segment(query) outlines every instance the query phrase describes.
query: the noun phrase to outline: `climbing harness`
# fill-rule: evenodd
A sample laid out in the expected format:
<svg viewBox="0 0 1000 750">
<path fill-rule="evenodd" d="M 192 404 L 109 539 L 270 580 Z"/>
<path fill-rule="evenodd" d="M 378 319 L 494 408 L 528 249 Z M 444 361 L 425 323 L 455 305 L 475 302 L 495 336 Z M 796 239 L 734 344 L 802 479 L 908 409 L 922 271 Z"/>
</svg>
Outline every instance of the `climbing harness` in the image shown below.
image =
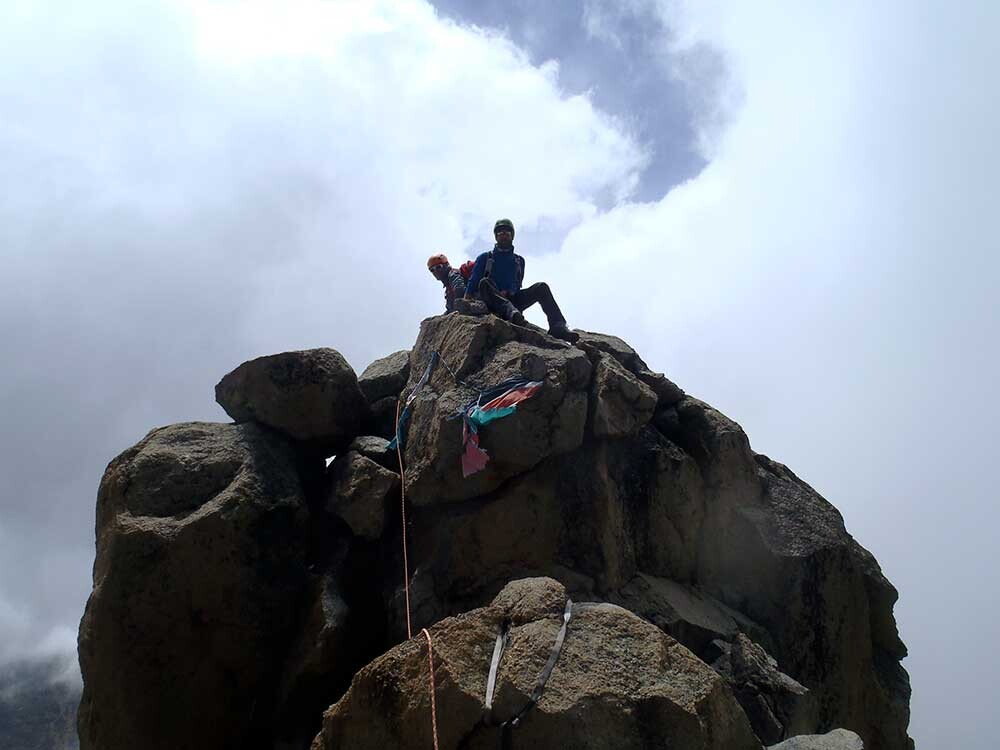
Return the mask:
<svg viewBox="0 0 1000 750">
<path fill-rule="evenodd" d="M 538 703 L 544 691 L 545 687 L 558 660 L 563 646 L 572 614 L 573 604 L 571 599 L 567 598 L 561 625 L 548 659 L 537 679 L 533 690 L 527 702 L 514 716 L 499 724 L 500 732 L 500 750 L 510 750 L 512 739 L 512 732 L 520 723 L 527 712 Z M 493 701 L 495 693 L 497 675 L 500 661 L 509 639 L 509 634 L 505 626 L 498 635 L 495 644 L 489 672 L 484 703 L 483 724 L 496 727 L 497 723 L 493 715 Z"/>
<path fill-rule="evenodd" d="M 481 278 L 490 280 L 494 264 L 494 254 L 495 250 L 490 250 L 487 255 L 487 259 L 484 265 L 484 271 Z M 524 260 L 521 256 L 514 254 L 515 267 L 519 286 L 523 284 L 524 272 L 525 274 Z M 512 247 L 509 252 L 514 252 Z M 508 296 L 504 292 L 502 296 Z"/>
</svg>

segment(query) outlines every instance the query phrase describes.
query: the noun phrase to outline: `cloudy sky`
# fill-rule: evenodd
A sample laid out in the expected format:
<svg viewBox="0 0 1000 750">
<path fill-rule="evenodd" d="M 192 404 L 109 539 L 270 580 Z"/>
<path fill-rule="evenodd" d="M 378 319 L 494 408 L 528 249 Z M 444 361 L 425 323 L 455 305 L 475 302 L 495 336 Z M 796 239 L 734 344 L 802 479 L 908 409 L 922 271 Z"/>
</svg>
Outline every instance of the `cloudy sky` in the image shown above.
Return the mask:
<svg viewBox="0 0 1000 750">
<path fill-rule="evenodd" d="M 998 216 L 1000 5 L 993 2 L 684 2 L 680 0 L 518 0 L 205 2 L 0 0 L 0 342 L 0 662 L 70 650 L 90 585 L 96 488 L 107 461 L 158 425 L 194 419 L 225 420 L 212 398 L 216 380 L 246 358 L 291 349 L 333 345 L 360 371 L 371 359 L 413 344 L 421 318 L 439 312 L 442 296 L 422 265 L 432 251 L 463 259 L 491 246 L 490 227 L 499 215 L 514 219 L 529 281 L 549 280 L 572 326 L 618 334 L 632 343 L 652 366 L 743 424 L 755 449 L 788 464 L 835 504 L 902 593 L 896 609 L 914 690 L 912 732 L 919 747 L 988 748 L 1000 635 L 994 552 L 1000 520 L 993 472 L 998 462 Z"/>
</svg>

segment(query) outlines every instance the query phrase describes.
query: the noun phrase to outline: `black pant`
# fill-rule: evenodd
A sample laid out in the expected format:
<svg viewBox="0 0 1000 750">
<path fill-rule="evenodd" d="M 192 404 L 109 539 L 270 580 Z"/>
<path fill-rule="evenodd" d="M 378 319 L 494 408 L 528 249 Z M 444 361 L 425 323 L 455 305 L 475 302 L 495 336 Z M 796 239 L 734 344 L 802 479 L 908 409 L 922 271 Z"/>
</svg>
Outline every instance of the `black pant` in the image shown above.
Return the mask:
<svg viewBox="0 0 1000 750">
<path fill-rule="evenodd" d="M 565 325 L 566 321 L 553 297 L 549 286 L 544 282 L 539 282 L 505 297 L 500 294 L 497 288 L 490 279 L 485 278 L 480 281 L 478 292 L 480 297 L 490 311 L 506 320 L 510 320 L 515 311 L 522 311 L 536 303 L 540 304 L 548 320 L 550 329 L 556 325 Z"/>
</svg>

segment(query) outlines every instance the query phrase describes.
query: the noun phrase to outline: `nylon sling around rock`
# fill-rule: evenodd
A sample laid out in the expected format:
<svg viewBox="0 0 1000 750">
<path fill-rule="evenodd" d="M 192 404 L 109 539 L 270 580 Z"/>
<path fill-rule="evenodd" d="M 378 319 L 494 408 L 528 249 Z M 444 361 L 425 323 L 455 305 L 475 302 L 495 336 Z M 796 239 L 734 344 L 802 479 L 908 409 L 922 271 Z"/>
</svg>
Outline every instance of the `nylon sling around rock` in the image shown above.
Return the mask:
<svg viewBox="0 0 1000 750">
<path fill-rule="evenodd" d="M 499 664 L 508 639 L 507 626 L 505 625 L 497 636 L 491 661 L 484 703 L 485 705 L 483 720 L 487 725 L 495 725 L 492 714 L 493 701 Z"/>
<path fill-rule="evenodd" d="M 523 707 L 514 716 L 500 724 L 500 750 L 510 750 L 512 739 L 512 731 L 521 721 L 525 715 L 541 698 L 546 684 L 552 673 L 561 653 L 572 614 L 573 602 L 568 596 L 563 615 L 562 623 L 547 661 L 537 679 L 531 695 Z M 497 637 L 494 648 L 487 686 L 483 722 L 488 725 L 496 725 L 492 715 L 492 703 L 494 695 L 499 664 L 509 636 L 505 627 Z"/>
</svg>

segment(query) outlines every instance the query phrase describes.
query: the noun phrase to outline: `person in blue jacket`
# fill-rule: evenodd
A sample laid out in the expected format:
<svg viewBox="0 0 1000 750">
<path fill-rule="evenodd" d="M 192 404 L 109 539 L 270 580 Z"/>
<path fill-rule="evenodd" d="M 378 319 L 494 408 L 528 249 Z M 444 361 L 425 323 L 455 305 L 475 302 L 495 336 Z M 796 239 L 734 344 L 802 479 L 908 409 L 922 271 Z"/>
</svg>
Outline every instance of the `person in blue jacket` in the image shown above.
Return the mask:
<svg viewBox="0 0 1000 750">
<path fill-rule="evenodd" d="M 494 232 L 496 243 L 493 250 L 480 254 L 477 258 L 466 288 L 465 299 L 471 299 L 477 295 L 492 313 L 516 325 L 524 325 L 523 311 L 535 303 L 540 304 L 548 320 L 549 334 L 572 343 L 579 339 L 579 335 L 568 328 L 566 320 L 554 299 L 548 284 L 539 282 L 522 289 L 525 266 L 525 259 L 513 251 L 514 225 L 509 219 L 500 219 L 495 223 Z"/>
</svg>

